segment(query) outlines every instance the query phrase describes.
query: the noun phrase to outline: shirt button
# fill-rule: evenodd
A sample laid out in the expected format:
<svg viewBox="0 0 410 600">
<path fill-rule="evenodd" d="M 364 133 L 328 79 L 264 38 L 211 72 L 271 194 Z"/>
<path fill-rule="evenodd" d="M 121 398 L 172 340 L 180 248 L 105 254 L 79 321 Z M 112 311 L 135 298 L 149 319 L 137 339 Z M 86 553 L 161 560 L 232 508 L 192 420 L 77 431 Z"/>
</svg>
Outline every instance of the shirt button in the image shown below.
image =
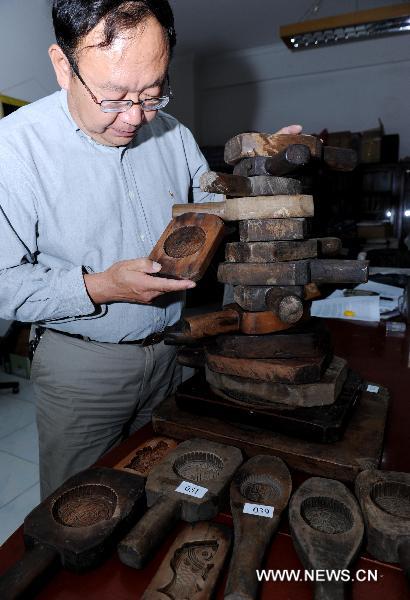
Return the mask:
<svg viewBox="0 0 410 600">
<path fill-rule="evenodd" d="M 130 200 L 134 200 L 134 194 L 131 192 L 129 192 L 129 198 Z"/>
<path fill-rule="evenodd" d="M 145 241 L 145 235 L 141 235 L 140 237 L 142 241 Z"/>
</svg>

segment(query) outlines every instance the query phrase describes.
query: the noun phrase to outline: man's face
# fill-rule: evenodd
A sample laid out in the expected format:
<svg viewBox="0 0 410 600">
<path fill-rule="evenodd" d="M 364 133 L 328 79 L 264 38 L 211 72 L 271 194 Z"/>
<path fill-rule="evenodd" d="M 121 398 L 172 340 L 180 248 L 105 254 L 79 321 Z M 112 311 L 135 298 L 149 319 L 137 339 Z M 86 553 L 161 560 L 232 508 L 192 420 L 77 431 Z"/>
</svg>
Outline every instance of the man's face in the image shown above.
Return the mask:
<svg viewBox="0 0 410 600">
<path fill-rule="evenodd" d="M 129 99 L 136 101 L 151 97 L 161 96 L 169 62 L 169 48 L 163 29 L 155 18 L 149 18 L 133 30 L 126 31 L 119 34 L 110 47 L 104 48 L 95 47 L 102 41 L 103 22 L 96 26 L 82 41 L 77 53 L 77 68 L 84 81 L 99 101 L 104 100 L 118 100 Z M 91 97 L 89 93 L 76 76 L 72 73 L 68 86 L 68 105 L 71 113 L 78 126 L 97 142 L 110 146 L 122 146 L 129 143 L 143 124 L 154 119 L 157 113 L 153 111 L 143 111 L 140 106 L 134 106 L 124 113 L 104 113 Z"/>
</svg>

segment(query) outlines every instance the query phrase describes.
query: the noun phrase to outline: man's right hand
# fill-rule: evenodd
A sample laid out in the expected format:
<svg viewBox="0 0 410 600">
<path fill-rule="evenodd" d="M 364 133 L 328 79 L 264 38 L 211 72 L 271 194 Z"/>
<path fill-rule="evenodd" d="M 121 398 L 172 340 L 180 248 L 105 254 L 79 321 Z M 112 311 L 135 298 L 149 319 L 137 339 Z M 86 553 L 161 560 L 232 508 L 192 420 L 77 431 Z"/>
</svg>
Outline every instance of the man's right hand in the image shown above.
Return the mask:
<svg viewBox="0 0 410 600">
<path fill-rule="evenodd" d="M 104 272 L 84 275 L 84 280 L 87 291 L 92 301 L 96 304 L 104 304 L 112 302 L 127 302 L 148 304 L 157 297 L 165 293 L 180 291 L 193 288 L 196 284 L 190 280 L 178 280 L 151 276 L 161 271 L 161 265 L 147 258 L 139 258 L 141 259 L 126 260 L 115 263 Z"/>
</svg>

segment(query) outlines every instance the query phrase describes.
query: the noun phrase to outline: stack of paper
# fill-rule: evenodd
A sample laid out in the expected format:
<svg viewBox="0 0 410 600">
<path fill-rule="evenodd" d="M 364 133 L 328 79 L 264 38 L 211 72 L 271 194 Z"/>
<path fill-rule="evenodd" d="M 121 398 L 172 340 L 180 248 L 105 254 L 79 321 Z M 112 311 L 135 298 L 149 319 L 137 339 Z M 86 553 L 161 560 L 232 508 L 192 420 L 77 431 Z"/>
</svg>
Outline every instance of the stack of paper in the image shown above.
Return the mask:
<svg viewBox="0 0 410 600">
<path fill-rule="evenodd" d="M 381 318 L 388 318 L 399 314 L 399 305 L 404 293 L 403 289 L 397 287 L 369 281 L 368 283 L 358 285 L 355 289 L 355 295 L 345 295 L 345 291 L 341 290 L 337 290 L 324 300 L 312 301 L 311 315 L 317 317 L 367 321 L 379 322 Z M 360 295 L 360 292 L 372 293 L 374 295 Z"/>
</svg>

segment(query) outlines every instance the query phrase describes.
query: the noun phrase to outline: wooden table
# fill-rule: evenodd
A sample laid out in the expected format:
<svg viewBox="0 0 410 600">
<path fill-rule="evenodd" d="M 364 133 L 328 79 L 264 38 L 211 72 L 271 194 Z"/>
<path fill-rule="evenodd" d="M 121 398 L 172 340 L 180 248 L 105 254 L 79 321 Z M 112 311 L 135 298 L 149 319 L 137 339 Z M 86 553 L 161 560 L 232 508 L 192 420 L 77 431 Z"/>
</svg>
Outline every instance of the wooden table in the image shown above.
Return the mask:
<svg viewBox="0 0 410 600">
<path fill-rule="evenodd" d="M 385 335 L 384 325 L 372 326 L 335 321 L 329 321 L 337 355 L 347 358 L 351 367 L 365 379 L 376 382 L 388 388 L 391 394 L 391 405 L 386 434 L 382 465 L 382 469 L 410 471 L 410 332 L 403 337 L 389 337 Z M 82 575 L 77 575 L 61 569 L 48 579 L 34 598 L 41 600 L 75 600 L 85 598 L 89 600 L 136 600 L 140 598 L 180 528 L 177 528 L 167 539 L 160 551 L 144 570 L 137 571 L 123 565 L 114 555 L 98 569 Z M 379 580 L 375 582 L 354 582 L 347 596 L 356 600 L 403 600 L 410 597 L 410 589 L 399 566 L 380 563 L 363 554 L 355 566 L 356 569 L 377 570 Z M 272 546 L 264 566 L 267 569 L 303 569 L 293 548 L 286 523 L 284 523 Z M 311 583 L 293 582 L 262 583 L 260 600 L 309 600 L 314 596 Z M 138 445 L 152 436 L 152 429 L 148 425 L 100 460 L 98 464 L 111 467 Z M 22 528 L 19 528 L 0 549 L 0 575 L 23 554 Z M 222 599 L 226 576 L 220 583 L 216 599 Z M 222 514 L 217 519 L 231 525 L 230 515 Z M 294 477 L 294 488 L 301 480 L 297 473 Z"/>
</svg>

